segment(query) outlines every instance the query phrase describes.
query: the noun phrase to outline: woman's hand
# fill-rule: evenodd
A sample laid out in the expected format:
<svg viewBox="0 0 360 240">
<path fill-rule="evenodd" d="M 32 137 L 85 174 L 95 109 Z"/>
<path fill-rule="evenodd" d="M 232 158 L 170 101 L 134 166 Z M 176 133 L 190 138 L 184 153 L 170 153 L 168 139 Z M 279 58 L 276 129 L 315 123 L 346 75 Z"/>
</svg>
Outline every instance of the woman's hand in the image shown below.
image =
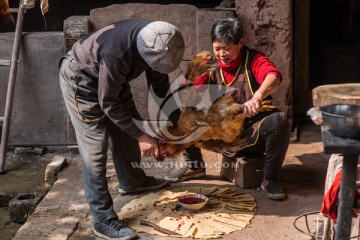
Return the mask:
<svg viewBox="0 0 360 240">
<path fill-rule="evenodd" d="M 147 157 L 153 157 L 158 158 L 159 156 L 159 150 L 158 145 L 155 139 L 148 135 L 149 134 L 144 133 L 144 134 L 140 136 L 137 140 L 138 140 L 141 153 L 142 156 Z"/>
<path fill-rule="evenodd" d="M 261 107 L 262 99 L 262 94 L 258 92 L 255 92 L 254 96 L 248 101 L 244 103 L 244 113 L 246 116 L 247 117 L 251 117 L 258 113 Z"/>
<path fill-rule="evenodd" d="M 258 113 L 261 107 L 261 102 L 262 104 L 263 99 L 276 92 L 277 91 L 281 81 L 279 77 L 275 74 L 274 74 L 269 73 L 266 77 L 260 87 L 254 94 L 252 98 L 248 101 L 244 103 L 244 114 L 248 117 L 254 116 L 254 115 Z"/>
</svg>

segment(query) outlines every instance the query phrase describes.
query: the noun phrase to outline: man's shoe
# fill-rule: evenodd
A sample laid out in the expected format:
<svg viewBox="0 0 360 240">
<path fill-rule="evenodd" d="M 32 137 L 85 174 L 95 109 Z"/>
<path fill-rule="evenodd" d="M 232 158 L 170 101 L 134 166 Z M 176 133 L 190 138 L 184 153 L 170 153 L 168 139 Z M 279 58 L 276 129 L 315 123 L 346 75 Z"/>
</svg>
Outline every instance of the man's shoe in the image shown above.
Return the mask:
<svg viewBox="0 0 360 240">
<path fill-rule="evenodd" d="M 116 218 L 113 218 L 108 220 L 103 223 L 95 223 L 94 226 L 94 231 L 95 235 L 101 238 L 109 240 L 126 240 L 135 238 L 137 235 L 135 231 L 129 227 L 122 221 Z"/>
<path fill-rule="evenodd" d="M 167 180 L 160 178 L 155 178 L 150 176 L 146 176 L 146 180 L 144 184 L 142 186 L 132 190 L 125 190 L 120 187 L 119 188 L 119 192 L 122 196 L 123 195 L 142 192 L 150 190 L 155 190 L 161 188 L 165 186 L 169 183 Z"/>
<path fill-rule="evenodd" d="M 286 194 L 281 187 L 278 182 L 279 181 L 273 180 L 272 179 L 266 180 L 264 179 L 261 185 L 261 189 L 266 192 L 268 198 L 274 200 L 282 200 L 286 198 Z"/>
<path fill-rule="evenodd" d="M 206 169 L 202 167 L 191 169 L 190 168 L 188 164 L 185 164 L 184 166 L 180 168 L 173 171 L 170 175 L 164 178 L 172 182 L 179 182 L 193 179 L 197 179 L 202 177 L 206 175 Z"/>
</svg>

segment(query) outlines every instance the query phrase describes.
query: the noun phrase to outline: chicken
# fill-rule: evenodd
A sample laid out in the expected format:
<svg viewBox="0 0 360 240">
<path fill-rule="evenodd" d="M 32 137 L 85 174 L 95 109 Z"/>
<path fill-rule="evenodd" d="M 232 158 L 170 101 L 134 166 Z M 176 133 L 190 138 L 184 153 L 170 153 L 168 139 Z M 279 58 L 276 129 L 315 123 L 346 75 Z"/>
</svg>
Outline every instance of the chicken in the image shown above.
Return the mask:
<svg viewBox="0 0 360 240">
<path fill-rule="evenodd" d="M 204 51 L 199 53 L 189 61 L 187 68 L 186 75 L 185 73 L 185 78 L 190 81 L 194 81 L 197 77 L 207 73 L 208 72 L 214 69 L 217 65 L 215 58 L 209 51 Z"/>
<path fill-rule="evenodd" d="M 245 141 L 240 136 L 244 128 L 243 124 L 246 117 L 243 111 L 243 105 L 236 103 L 232 97 L 225 95 L 216 100 L 206 112 L 202 110 L 194 107 L 187 107 L 183 109 L 176 124 L 167 127 L 168 136 L 174 136 L 174 139 L 164 139 L 159 143 L 160 149 L 160 155 L 159 159 L 162 160 L 166 157 L 173 157 L 180 153 L 187 148 L 194 144 L 197 147 L 217 152 L 222 152 L 236 149 L 239 145 Z M 185 76 L 187 80 L 192 81 L 197 77 L 215 68 L 216 61 L 210 52 L 201 52 L 190 60 Z M 260 111 L 271 111 L 277 107 L 272 106 L 270 100 L 262 102 Z"/>
</svg>

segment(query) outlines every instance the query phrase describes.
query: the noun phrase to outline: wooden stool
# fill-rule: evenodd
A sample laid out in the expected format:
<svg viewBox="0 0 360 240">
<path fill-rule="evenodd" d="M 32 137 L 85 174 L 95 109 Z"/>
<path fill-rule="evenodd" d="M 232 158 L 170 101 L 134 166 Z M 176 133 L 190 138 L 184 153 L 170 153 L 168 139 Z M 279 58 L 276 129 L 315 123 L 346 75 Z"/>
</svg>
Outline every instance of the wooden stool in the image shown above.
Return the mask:
<svg viewBox="0 0 360 240">
<path fill-rule="evenodd" d="M 250 157 L 232 158 L 225 156 L 223 156 L 220 174 L 223 177 L 233 182 L 238 186 L 242 188 L 250 188 L 259 187 L 263 179 L 264 157 L 265 156 L 261 155 L 256 157 Z"/>
</svg>

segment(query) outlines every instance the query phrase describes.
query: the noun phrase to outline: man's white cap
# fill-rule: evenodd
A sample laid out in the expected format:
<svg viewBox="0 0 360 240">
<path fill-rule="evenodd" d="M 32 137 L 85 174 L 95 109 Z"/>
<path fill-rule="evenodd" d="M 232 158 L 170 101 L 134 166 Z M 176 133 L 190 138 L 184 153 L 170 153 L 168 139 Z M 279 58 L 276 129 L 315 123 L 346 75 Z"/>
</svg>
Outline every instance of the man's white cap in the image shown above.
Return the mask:
<svg viewBox="0 0 360 240">
<path fill-rule="evenodd" d="M 140 54 L 145 61 L 150 67 L 159 72 L 164 73 L 169 73 L 175 70 L 179 65 L 183 57 L 185 46 L 183 38 L 181 32 L 173 25 L 166 22 L 160 21 L 155 21 L 150 23 L 141 29 L 137 37 L 137 47 Z"/>
</svg>

